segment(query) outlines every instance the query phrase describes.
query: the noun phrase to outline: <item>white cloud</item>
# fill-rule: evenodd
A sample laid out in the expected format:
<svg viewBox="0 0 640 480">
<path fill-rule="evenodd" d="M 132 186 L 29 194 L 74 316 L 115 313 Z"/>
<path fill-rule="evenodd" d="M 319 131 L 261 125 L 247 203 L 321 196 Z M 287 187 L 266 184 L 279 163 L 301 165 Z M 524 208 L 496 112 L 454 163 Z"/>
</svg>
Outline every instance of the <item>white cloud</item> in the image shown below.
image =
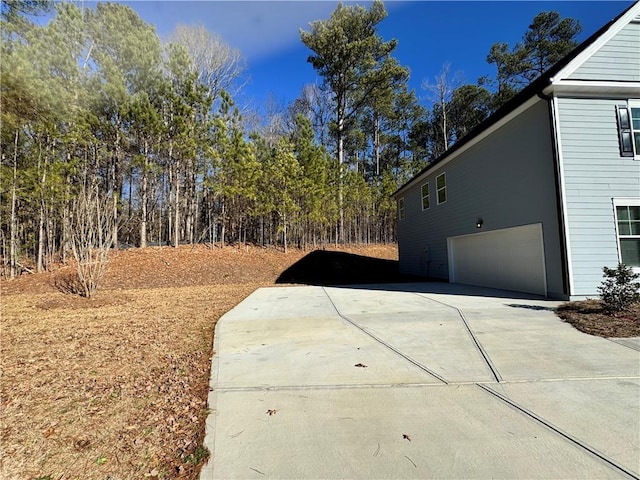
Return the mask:
<svg viewBox="0 0 640 480">
<path fill-rule="evenodd" d="M 251 61 L 262 60 L 300 44 L 299 29 L 309 29 L 309 22 L 328 18 L 339 2 L 333 0 L 323 1 L 243 1 L 239 0 L 229 1 L 172 1 L 136 1 L 128 2 L 140 15 L 146 21 L 156 25 L 159 34 L 164 38 L 170 34 L 178 23 L 190 25 L 202 24 L 211 32 L 217 34 L 229 45 L 240 50 L 243 56 Z M 368 7 L 371 2 L 358 2 Z"/>
<path fill-rule="evenodd" d="M 299 33 L 300 28 L 307 29 L 310 21 L 327 18 L 335 7 L 335 2 L 220 2 L 212 7 L 220 17 L 220 21 L 211 19 L 208 28 L 217 33 L 230 44 L 237 48 L 250 59 L 254 59 L 267 57 L 299 44 L 300 40 Z"/>
</svg>

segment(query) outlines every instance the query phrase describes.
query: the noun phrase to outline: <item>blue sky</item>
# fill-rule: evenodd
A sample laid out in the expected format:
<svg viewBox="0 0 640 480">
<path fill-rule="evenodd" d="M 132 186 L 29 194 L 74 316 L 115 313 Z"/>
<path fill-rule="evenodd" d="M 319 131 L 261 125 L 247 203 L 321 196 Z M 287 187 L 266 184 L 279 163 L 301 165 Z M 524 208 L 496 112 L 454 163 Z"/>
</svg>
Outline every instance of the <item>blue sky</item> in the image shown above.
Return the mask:
<svg viewBox="0 0 640 480">
<path fill-rule="evenodd" d="M 386 40 L 394 38 L 399 41 L 394 56 L 411 71 L 410 85 L 426 105 L 428 94 L 420 87 L 424 80 L 432 81 L 445 62 L 451 63 L 451 72 L 459 72 L 464 83 L 474 83 L 482 75 L 495 75 L 494 69 L 484 61 L 492 44 L 501 41 L 512 45 L 519 41 L 535 15 L 541 11 L 556 10 L 562 15 L 578 19 L 584 28 L 578 40 L 585 39 L 634 2 L 627 1 L 471 1 L 385 1 L 389 16 L 379 25 L 379 34 Z M 337 5 L 337 1 L 145 1 L 125 1 L 146 21 L 154 25 L 161 38 L 168 37 L 177 24 L 203 25 L 210 31 L 217 34 L 229 45 L 240 50 L 246 61 L 249 80 L 236 102 L 262 109 L 270 98 L 283 105 L 295 99 L 305 83 L 321 82 L 306 60 L 310 52 L 300 41 L 299 29 L 308 29 L 309 22 L 328 18 Z M 357 2 L 368 7 L 370 2 Z"/>
</svg>

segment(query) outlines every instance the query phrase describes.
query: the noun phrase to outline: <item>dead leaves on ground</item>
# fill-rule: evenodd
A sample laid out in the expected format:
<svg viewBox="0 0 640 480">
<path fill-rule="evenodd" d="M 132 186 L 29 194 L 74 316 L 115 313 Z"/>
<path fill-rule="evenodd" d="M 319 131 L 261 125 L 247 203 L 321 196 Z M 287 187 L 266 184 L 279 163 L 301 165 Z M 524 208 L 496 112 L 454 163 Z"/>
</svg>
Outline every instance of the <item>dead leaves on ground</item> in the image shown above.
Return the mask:
<svg viewBox="0 0 640 480">
<path fill-rule="evenodd" d="M 39 306 L 60 294 L 4 297 L 1 337 L 4 377 L 0 385 L 3 403 L 0 413 L 0 443 L 8 445 L 0 476 L 8 478 L 36 478 L 43 475 L 84 479 L 139 478 L 138 473 L 157 469 L 166 478 L 197 478 L 198 465 L 193 463 L 194 453 L 202 444 L 206 416 L 212 335 L 216 318 L 254 289 L 243 286 L 173 290 L 170 295 L 163 289 L 115 294 L 127 303 L 121 306 L 110 303 L 88 309 L 56 304 L 54 309 L 44 309 Z M 39 445 L 39 461 L 34 463 L 29 445 Z M 110 460 L 100 466 L 94 460 L 103 455 Z"/>
<path fill-rule="evenodd" d="M 5 448 L 1 476 L 8 478 L 36 478 L 40 476 L 92 479 L 150 477 L 180 479 L 197 479 L 206 417 L 214 321 L 260 286 L 272 286 L 279 274 L 308 252 L 292 250 L 287 256 L 278 250 L 253 247 L 224 249 L 186 246 L 175 249 L 166 247 L 120 251 L 112 254 L 102 287 L 91 301 L 55 290 L 54 273 L 24 275 L 12 281 L 0 281 L 3 326 L 1 332 L 3 380 L 0 384 L 0 442 Z M 344 248 L 352 253 L 397 259 L 397 248 L 392 245 Z M 32 446 L 38 444 L 38 461 L 34 461 Z M 101 466 L 95 461 L 108 458 Z"/>
</svg>

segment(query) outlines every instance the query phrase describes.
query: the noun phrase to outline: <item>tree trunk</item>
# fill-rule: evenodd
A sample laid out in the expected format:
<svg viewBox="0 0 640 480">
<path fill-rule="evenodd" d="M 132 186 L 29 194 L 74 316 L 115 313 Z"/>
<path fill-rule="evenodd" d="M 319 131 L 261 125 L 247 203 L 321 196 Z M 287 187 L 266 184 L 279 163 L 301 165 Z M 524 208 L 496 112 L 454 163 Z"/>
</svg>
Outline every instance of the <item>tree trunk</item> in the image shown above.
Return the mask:
<svg viewBox="0 0 640 480">
<path fill-rule="evenodd" d="M 38 236 L 39 236 L 38 244 L 37 265 L 37 272 L 42 272 L 44 269 L 44 264 L 43 260 L 44 256 L 45 238 L 45 212 L 44 199 L 41 199 L 40 203 L 39 226 Z"/>
<path fill-rule="evenodd" d="M 140 248 L 146 248 L 147 244 L 147 216 L 148 218 L 147 209 L 148 185 L 147 170 L 148 172 L 148 144 L 145 140 L 144 149 L 144 160 L 141 184 L 141 212 L 140 235 Z"/>
<path fill-rule="evenodd" d="M 443 145 L 445 153 L 448 149 L 447 123 L 446 104 L 443 98 L 442 105 L 443 129 Z"/>
<path fill-rule="evenodd" d="M 221 226 L 220 247 L 224 249 L 225 237 L 226 215 L 226 203 L 224 199 L 222 200 L 221 217 Z"/>
<path fill-rule="evenodd" d="M 288 250 L 287 239 L 287 225 L 286 216 L 283 216 L 283 235 L 284 253 L 286 254 Z"/>
<path fill-rule="evenodd" d="M 379 116 L 376 110 L 374 113 L 374 147 L 376 167 L 376 176 L 379 176 L 380 172 L 380 146 L 379 137 L 380 123 Z"/>
<path fill-rule="evenodd" d="M 172 197 L 173 183 L 173 167 L 171 163 L 171 155 L 169 155 L 168 180 L 167 184 L 166 174 L 164 177 L 164 183 L 163 190 L 166 196 L 167 202 L 166 201 L 167 219 L 167 226 L 166 245 L 170 245 L 173 237 L 173 201 Z M 170 151 L 171 153 L 171 146 Z"/>
<path fill-rule="evenodd" d="M 195 241 L 197 220 L 197 181 L 195 171 L 195 167 L 192 163 L 190 167 L 189 178 L 189 185 L 185 187 L 185 195 L 187 202 L 187 211 L 186 232 L 189 239 L 189 243 L 193 245 Z"/>
<path fill-rule="evenodd" d="M 179 178 L 179 164 L 176 160 L 175 167 L 174 196 L 174 200 L 175 204 L 174 209 L 174 231 L 173 246 L 178 248 L 180 236 L 180 210 L 179 203 L 180 199 Z"/>
<path fill-rule="evenodd" d="M 113 187 L 112 198 L 113 222 L 112 247 L 117 250 L 118 248 L 118 205 L 119 201 L 118 176 L 118 167 L 120 151 L 120 134 L 119 131 L 116 135 L 115 148 L 115 153 L 112 164 L 111 173 L 112 189 Z M 117 128 L 119 128 L 119 124 L 118 122 Z"/>
<path fill-rule="evenodd" d="M 338 196 L 339 218 L 338 232 L 336 242 L 344 243 L 344 219 L 343 196 L 343 174 L 344 150 L 344 119 L 341 113 L 338 119 L 338 130 L 337 134 L 338 140 Z"/>
<path fill-rule="evenodd" d="M 17 192 L 17 154 L 18 148 L 19 130 L 16 128 L 14 143 L 13 179 L 12 184 L 11 216 L 10 223 L 10 278 L 15 278 L 17 275 L 17 221 L 16 214 Z"/>
<path fill-rule="evenodd" d="M 44 191 L 46 179 L 46 153 L 45 155 L 45 164 L 40 181 L 40 205 L 39 220 L 38 241 L 37 268 L 37 272 L 42 272 L 44 269 L 44 265 L 45 235 L 45 210 Z M 40 157 L 38 160 L 38 169 L 40 170 L 41 166 Z M 48 144 L 46 148 L 48 151 Z"/>
<path fill-rule="evenodd" d="M 69 216 L 70 194 L 70 180 L 67 175 L 65 183 L 65 198 L 63 211 L 62 226 L 62 240 L 61 244 L 62 254 L 62 263 L 66 264 L 67 260 L 67 256 L 69 245 Z"/>
<path fill-rule="evenodd" d="M 54 214 L 54 200 L 52 194 L 51 203 L 47 217 L 47 231 L 46 235 L 47 239 L 47 248 L 45 268 L 46 270 L 54 263 L 55 255 L 57 251 L 59 236 L 57 232 L 59 223 L 59 217 Z"/>
</svg>

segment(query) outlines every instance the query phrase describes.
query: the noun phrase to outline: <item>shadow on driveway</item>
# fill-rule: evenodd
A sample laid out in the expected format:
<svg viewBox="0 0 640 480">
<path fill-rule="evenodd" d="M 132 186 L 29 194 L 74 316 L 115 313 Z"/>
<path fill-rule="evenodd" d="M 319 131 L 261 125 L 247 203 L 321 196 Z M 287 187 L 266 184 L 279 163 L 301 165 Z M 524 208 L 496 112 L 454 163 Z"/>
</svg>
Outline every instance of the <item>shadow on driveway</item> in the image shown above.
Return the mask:
<svg viewBox="0 0 640 480">
<path fill-rule="evenodd" d="M 317 250 L 310 253 L 281 273 L 275 283 L 282 284 L 299 284 L 319 286 L 327 286 L 359 284 L 368 284 L 422 282 L 430 280 L 422 277 L 400 274 L 398 261 L 381 259 L 342 252 Z"/>
<path fill-rule="evenodd" d="M 404 274 L 399 271 L 399 261 L 389 260 L 335 251 L 315 250 L 304 257 L 281 273 L 275 282 L 279 284 L 297 284 L 317 286 L 334 286 L 357 289 L 435 294 L 445 294 L 454 296 L 496 298 L 519 300 L 548 300 L 541 296 L 518 292 L 458 284 L 450 284 L 447 280 Z M 547 310 L 552 311 L 553 307 L 533 305 L 509 304 L 515 308 L 529 308 L 533 310 Z"/>
</svg>

